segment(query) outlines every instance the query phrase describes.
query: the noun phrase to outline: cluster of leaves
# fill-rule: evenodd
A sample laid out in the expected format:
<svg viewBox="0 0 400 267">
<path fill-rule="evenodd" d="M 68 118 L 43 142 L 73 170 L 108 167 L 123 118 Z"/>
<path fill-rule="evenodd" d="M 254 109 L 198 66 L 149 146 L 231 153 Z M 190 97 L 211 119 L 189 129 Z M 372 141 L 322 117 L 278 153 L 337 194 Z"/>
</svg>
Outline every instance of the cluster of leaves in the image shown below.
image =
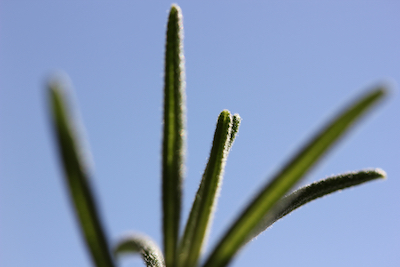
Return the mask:
<svg viewBox="0 0 400 267">
<path fill-rule="evenodd" d="M 222 111 L 218 118 L 210 155 L 188 219 L 181 236 L 180 232 L 181 202 L 185 145 L 185 101 L 184 60 L 182 42 L 182 17 L 180 8 L 174 4 L 170 10 L 167 28 L 165 64 L 164 110 L 162 164 L 163 237 L 163 253 L 151 239 L 145 236 L 128 235 L 117 243 L 112 251 L 103 229 L 89 181 L 89 177 L 76 133 L 76 122 L 71 116 L 62 82 L 54 81 L 49 84 L 51 108 L 56 139 L 64 168 L 65 176 L 81 229 L 95 266 L 100 267 L 110 267 L 115 266 L 114 256 L 124 253 L 139 253 L 147 266 L 192 267 L 199 265 L 199 260 L 211 221 L 227 157 L 237 134 L 241 120 L 238 114 L 233 115 L 227 110 Z M 244 245 L 279 219 L 304 204 L 327 194 L 375 179 L 385 177 L 385 173 L 378 169 L 346 173 L 316 182 L 284 196 L 318 161 L 353 124 L 385 95 L 386 89 L 379 87 L 365 93 L 341 112 L 306 144 L 260 191 L 232 224 L 204 262 L 203 267 L 220 267 L 228 265 L 234 256 Z"/>
</svg>

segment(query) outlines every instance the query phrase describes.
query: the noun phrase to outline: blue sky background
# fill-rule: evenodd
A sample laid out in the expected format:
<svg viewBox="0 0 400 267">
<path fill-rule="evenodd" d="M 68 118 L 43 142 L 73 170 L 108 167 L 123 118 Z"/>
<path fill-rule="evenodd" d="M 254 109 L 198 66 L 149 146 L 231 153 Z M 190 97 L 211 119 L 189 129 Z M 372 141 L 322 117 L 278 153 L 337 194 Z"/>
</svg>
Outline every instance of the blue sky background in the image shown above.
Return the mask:
<svg viewBox="0 0 400 267">
<path fill-rule="evenodd" d="M 375 84 L 387 81 L 392 89 L 391 96 L 351 131 L 305 179 L 302 184 L 347 171 L 378 167 L 388 172 L 388 179 L 367 184 L 335 194 L 309 204 L 280 221 L 260 237 L 242 250 L 231 266 L 389 266 L 400 266 L 400 140 L 400 103 L 397 84 L 400 80 L 400 5 L 398 1 L 179 1 L 184 17 L 184 47 L 186 58 L 188 151 L 183 214 L 186 218 L 207 159 L 218 114 L 223 108 L 239 114 L 244 120 L 227 164 L 222 190 L 207 247 L 208 252 L 231 222 L 253 195 L 302 143 L 347 102 Z M 47 101 L 46 80 L 55 71 L 64 70 L 71 79 L 93 158 L 93 184 L 97 194 L 107 232 L 113 242 L 128 231 L 144 232 L 161 244 L 160 166 L 164 36 L 170 1 L 0 1 L 0 266 L 92 266 L 79 233 L 64 184 L 50 127 Z M 127 258 L 119 266 L 144 266 L 139 258 Z"/>
</svg>

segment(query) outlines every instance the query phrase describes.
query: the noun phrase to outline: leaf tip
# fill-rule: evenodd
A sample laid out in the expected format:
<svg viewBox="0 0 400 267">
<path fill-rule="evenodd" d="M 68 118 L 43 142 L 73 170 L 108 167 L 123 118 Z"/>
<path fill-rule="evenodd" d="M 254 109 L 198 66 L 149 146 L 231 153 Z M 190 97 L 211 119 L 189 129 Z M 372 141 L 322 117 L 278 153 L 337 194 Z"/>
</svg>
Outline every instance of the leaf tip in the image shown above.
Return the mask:
<svg viewBox="0 0 400 267">
<path fill-rule="evenodd" d="M 47 80 L 47 86 L 50 91 L 61 91 L 66 89 L 64 88 L 70 88 L 71 86 L 71 82 L 69 77 L 65 72 L 61 71 L 58 71 L 53 74 L 51 74 L 49 78 Z"/>
<path fill-rule="evenodd" d="M 377 174 L 378 178 L 386 179 L 387 178 L 387 174 L 383 169 L 377 168 L 372 171 L 375 172 Z"/>
<path fill-rule="evenodd" d="M 225 117 L 231 116 L 231 114 L 229 110 L 225 109 L 222 111 L 221 112 L 219 116 L 220 118 Z"/>
<path fill-rule="evenodd" d="M 176 17 L 178 20 L 182 16 L 182 12 L 180 7 L 176 4 L 172 4 L 170 10 L 169 15 L 172 16 Z"/>
<path fill-rule="evenodd" d="M 174 4 L 171 5 L 171 11 L 170 9 L 171 14 L 173 12 L 180 12 L 180 8 L 179 5 L 178 5 L 174 3 Z"/>
<path fill-rule="evenodd" d="M 374 98 L 381 100 L 388 97 L 392 92 L 391 88 L 393 87 L 390 82 L 384 82 L 377 84 L 371 91 L 370 89 L 370 94 L 374 96 Z"/>
</svg>

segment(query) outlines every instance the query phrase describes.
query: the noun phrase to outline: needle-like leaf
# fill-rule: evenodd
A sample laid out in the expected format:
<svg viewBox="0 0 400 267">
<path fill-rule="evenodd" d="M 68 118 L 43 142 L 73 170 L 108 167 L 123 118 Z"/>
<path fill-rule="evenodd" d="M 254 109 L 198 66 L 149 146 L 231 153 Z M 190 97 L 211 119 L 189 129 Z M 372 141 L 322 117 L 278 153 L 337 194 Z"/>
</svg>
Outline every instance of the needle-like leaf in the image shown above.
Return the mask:
<svg viewBox="0 0 400 267">
<path fill-rule="evenodd" d="M 362 171 L 346 173 L 331 177 L 312 183 L 297 190 L 279 200 L 271 211 L 263 218 L 261 222 L 250 235 L 247 239 L 249 241 L 260 234 L 278 220 L 305 204 L 319 198 L 337 191 L 364 183 L 375 179 L 386 178 L 386 173 L 378 168 L 374 170 L 362 170 Z"/>
<path fill-rule="evenodd" d="M 240 122 L 240 117 L 236 114 L 233 119 L 229 111 L 223 110 L 219 116 L 216 128 L 212 147 L 207 165 L 200 185 L 195 198 L 179 248 L 179 262 L 178 266 L 183 267 L 189 267 L 196 266 L 199 257 L 211 223 L 213 213 L 216 203 L 221 184 L 226 160 L 231 146 L 237 133 Z M 234 132 L 231 131 L 234 127 Z"/>
<path fill-rule="evenodd" d="M 204 264 L 205 267 L 219 267 L 226 266 L 232 258 L 245 243 L 248 237 L 274 205 L 292 186 L 296 184 L 325 153 L 346 131 L 355 122 L 370 108 L 380 99 L 385 95 L 386 90 L 382 87 L 369 92 L 347 108 L 310 141 L 298 154 L 275 175 L 271 181 L 264 186 L 261 191 L 246 208 L 232 225 L 220 241 Z"/>
<path fill-rule="evenodd" d="M 165 267 L 164 259 L 161 251 L 154 241 L 150 238 L 143 235 L 131 234 L 128 235 L 118 242 L 114 250 L 114 254 L 116 258 L 121 254 L 131 253 L 136 254 L 140 254 L 145 263 L 147 267 Z"/>
<path fill-rule="evenodd" d="M 88 174 L 80 148 L 80 144 L 75 131 L 76 122 L 72 120 L 67 101 L 62 86 L 61 82 L 54 81 L 50 83 L 50 98 L 51 110 L 56 141 L 58 145 L 66 179 L 69 189 L 70 194 L 82 232 L 89 250 L 90 250 L 93 262 L 98 267 L 110 267 L 114 266 L 112 258 L 100 218 L 99 217 L 93 193 L 90 187 Z"/>
<path fill-rule="evenodd" d="M 181 205 L 183 166 L 184 155 L 185 123 L 184 62 L 182 42 L 182 17 L 180 7 L 173 5 L 170 11 L 167 27 L 165 61 L 164 110 L 163 149 L 162 156 L 162 184 L 163 218 L 164 249 L 166 266 L 173 267 L 176 261 L 176 255 L 179 232 L 179 228 Z"/>
</svg>

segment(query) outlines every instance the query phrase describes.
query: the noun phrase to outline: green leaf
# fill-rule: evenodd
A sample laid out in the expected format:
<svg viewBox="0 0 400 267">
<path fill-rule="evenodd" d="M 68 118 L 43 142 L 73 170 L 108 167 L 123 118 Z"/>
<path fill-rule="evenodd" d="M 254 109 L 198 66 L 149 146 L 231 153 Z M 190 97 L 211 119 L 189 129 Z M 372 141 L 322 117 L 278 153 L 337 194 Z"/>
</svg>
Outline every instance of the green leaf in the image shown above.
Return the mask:
<svg viewBox="0 0 400 267">
<path fill-rule="evenodd" d="M 183 168 L 184 155 L 185 121 L 184 62 L 182 42 L 182 17 L 180 8 L 174 4 L 170 10 L 167 29 L 165 60 L 164 111 L 163 149 L 162 156 L 162 179 L 163 223 L 164 247 L 166 266 L 171 267 L 175 265 L 180 222 Z"/>
<path fill-rule="evenodd" d="M 222 238 L 204 264 L 205 267 L 219 267 L 226 266 L 232 258 L 245 243 L 251 233 L 257 226 L 278 200 L 300 180 L 317 162 L 348 129 L 355 122 L 370 108 L 380 99 L 385 95 L 386 91 L 384 88 L 378 88 L 369 92 L 347 108 L 310 141 L 298 154 L 275 175 L 271 181 L 264 186 L 261 191 L 241 214 Z"/>
<path fill-rule="evenodd" d="M 146 236 L 142 235 L 131 234 L 128 235 L 118 242 L 114 250 L 114 254 L 116 258 L 121 254 L 131 253 L 136 254 L 140 254 L 145 263 L 147 267 L 164 267 L 165 265 L 163 256 L 161 251 L 154 241 L 150 238 Z"/>
<path fill-rule="evenodd" d="M 216 128 L 212 147 L 207 165 L 193 204 L 179 249 L 179 267 L 187 267 L 196 266 L 204 243 L 211 223 L 213 212 L 215 209 L 218 194 L 222 180 L 226 160 L 231 146 L 237 133 L 240 122 L 240 118 L 237 114 L 233 119 L 229 111 L 223 110 L 219 116 Z M 234 132 L 231 131 L 234 127 Z"/>
<path fill-rule="evenodd" d="M 49 84 L 51 110 L 55 135 L 59 149 L 61 161 L 63 165 L 66 181 L 68 185 L 71 198 L 75 208 L 77 218 L 80 224 L 81 230 L 92 257 L 93 261 L 97 267 L 110 267 L 114 265 L 102 224 L 99 217 L 94 196 L 89 183 L 89 174 L 82 156 L 81 145 L 76 135 L 76 121 L 72 120 L 65 94 L 61 81 L 54 81 Z"/>
<path fill-rule="evenodd" d="M 278 220 L 290 213 L 301 206 L 316 199 L 340 190 L 361 184 L 375 179 L 386 178 L 386 173 L 382 170 L 376 169 L 374 170 L 364 170 L 356 172 L 350 172 L 327 178 L 313 183 L 303 187 L 295 191 L 279 200 L 271 211 L 263 218 L 261 222 L 247 238 L 249 241 L 257 236 Z"/>
</svg>

